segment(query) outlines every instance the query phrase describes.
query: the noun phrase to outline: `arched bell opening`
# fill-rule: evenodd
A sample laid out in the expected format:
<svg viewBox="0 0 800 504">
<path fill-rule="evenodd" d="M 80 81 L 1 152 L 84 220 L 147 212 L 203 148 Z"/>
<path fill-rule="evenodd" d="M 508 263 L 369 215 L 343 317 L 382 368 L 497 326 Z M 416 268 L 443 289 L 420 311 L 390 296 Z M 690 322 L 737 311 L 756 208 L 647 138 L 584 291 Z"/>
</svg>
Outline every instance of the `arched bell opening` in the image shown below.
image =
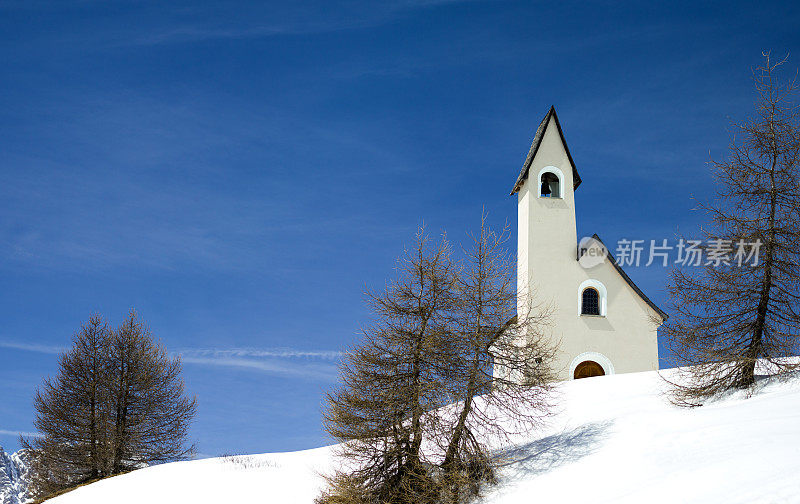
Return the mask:
<svg viewBox="0 0 800 504">
<path fill-rule="evenodd" d="M 540 197 L 557 198 L 561 198 L 560 187 L 560 181 L 558 176 L 551 172 L 546 172 L 542 174 L 540 188 Z"/>
</svg>

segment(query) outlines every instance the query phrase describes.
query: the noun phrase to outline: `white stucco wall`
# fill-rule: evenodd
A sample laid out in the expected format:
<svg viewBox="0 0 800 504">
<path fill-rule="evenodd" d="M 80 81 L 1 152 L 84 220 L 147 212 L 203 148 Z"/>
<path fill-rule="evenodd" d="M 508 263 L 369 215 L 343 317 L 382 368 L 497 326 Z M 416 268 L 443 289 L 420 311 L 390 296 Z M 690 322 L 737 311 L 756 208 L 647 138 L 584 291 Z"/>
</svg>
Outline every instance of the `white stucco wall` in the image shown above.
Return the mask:
<svg viewBox="0 0 800 504">
<path fill-rule="evenodd" d="M 554 365 L 560 379 L 571 379 L 576 357 L 587 352 L 601 355 L 595 361 L 603 365 L 602 357 L 612 364 L 603 366 L 607 373 L 621 373 L 654 370 L 658 368 L 657 325 L 651 320 L 658 315 L 627 283 L 608 260 L 592 269 L 584 269 L 577 260 L 577 242 L 572 169 L 552 116 L 531 166 L 528 178 L 518 193 L 518 289 L 520 302 L 519 313 L 525 314 L 525 299 L 532 299 L 533 304 L 548 305 L 551 312 L 550 336 L 554 342 L 559 342 L 559 351 Z M 581 283 L 601 282 L 607 293 L 605 316 L 593 316 L 581 315 L 578 301 Z M 558 168 L 562 178 L 563 198 L 539 198 L 539 174 L 549 166 Z"/>
</svg>

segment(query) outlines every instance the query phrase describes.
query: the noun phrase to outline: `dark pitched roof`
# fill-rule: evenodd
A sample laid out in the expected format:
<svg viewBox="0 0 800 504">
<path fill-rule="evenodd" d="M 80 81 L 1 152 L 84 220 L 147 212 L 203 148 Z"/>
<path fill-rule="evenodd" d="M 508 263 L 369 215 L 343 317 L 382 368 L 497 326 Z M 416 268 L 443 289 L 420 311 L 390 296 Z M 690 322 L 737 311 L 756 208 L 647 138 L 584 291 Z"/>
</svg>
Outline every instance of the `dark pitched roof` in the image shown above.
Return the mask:
<svg viewBox="0 0 800 504">
<path fill-rule="evenodd" d="M 519 191 L 525 180 L 527 179 L 531 164 L 538 150 L 551 116 L 554 118 L 560 138 L 563 144 L 572 168 L 573 180 L 573 189 L 577 189 L 581 182 L 581 179 L 578 173 L 563 134 L 554 106 L 551 107 L 538 127 L 528 154 L 526 160 L 511 192 L 512 195 Z"/>
<path fill-rule="evenodd" d="M 611 263 L 622 277 L 642 299 L 644 301 L 655 311 L 659 314 L 664 321 L 668 320 L 668 315 L 662 310 L 651 300 L 641 290 L 624 271 L 618 263 L 608 248 L 597 234 L 593 234 L 593 238 L 603 245 L 607 252 L 607 256 Z"/>
</svg>

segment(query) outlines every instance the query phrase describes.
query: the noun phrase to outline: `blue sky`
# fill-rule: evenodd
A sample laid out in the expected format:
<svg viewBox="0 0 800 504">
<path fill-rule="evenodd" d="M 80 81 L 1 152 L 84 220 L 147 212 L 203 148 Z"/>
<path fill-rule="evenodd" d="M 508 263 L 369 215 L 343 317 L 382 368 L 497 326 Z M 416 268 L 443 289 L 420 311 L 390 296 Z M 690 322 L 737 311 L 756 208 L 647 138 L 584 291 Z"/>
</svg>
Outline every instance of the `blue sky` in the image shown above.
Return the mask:
<svg viewBox="0 0 800 504">
<path fill-rule="evenodd" d="M 583 182 L 576 194 L 579 236 L 597 233 L 609 244 L 621 238 L 672 238 L 677 230 L 694 232 L 701 221 L 690 195 L 707 195 L 712 187 L 705 162 L 726 152 L 728 117 L 742 117 L 752 106 L 751 71 L 763 50 L 798 53 L 800 4 L 761 2 L 614 3 L 459 1 L 237 3 L 221 2 L 0 0 L 0 446 L 16 449 L 16 432 L 32 430 L 32 394 L 42 378 L 55 372 L 56 354 L 83 320 L 98 310 L 116 324 L 134 306 L 169 350 L 184 355 L 186 386 L 198 399 L 198 416 L 191 434 L 202 455 L 306 449 L 328 443 L 319 421 L 321 394 L 335 383 L 337 352 L 354 342 L 365 313 L 363 288 L 381 286 L 420 222 L 457 240 L 476 226 L 484 206 L 495 224 L 516 220 L 516 200 L 508 195 L 541 118 L 554 103 Z M 659 304 L 664 304 L 667 269 L 641 267 L 627 272 Z"/>
</svg>

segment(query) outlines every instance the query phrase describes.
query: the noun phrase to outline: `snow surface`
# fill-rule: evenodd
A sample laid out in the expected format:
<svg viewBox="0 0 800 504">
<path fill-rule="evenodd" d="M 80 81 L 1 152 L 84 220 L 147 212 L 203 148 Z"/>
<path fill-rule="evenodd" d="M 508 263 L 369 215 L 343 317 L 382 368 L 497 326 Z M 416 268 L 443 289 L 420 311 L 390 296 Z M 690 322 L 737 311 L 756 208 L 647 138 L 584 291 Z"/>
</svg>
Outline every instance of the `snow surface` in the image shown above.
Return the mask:
<svg viewBox="0 0 800 504">
<path fill-rule="evenodd" d="M 800 501 L 800 377 L 767 383 L 751 398 L 736 394 L 700 408 L 687 410 L 671 406 L 660 393 L 666 386 L 656 372 L 597 377 L 558 384 L 560 410 L 544 429 L 503 449 L 505 463 L 501 473 L 501 484 L 490 489 L 482 499 L 482 504 L 527 504 L 531 502 L 656 503 L 791 503 Z M 221 502 L 257 502 L 311 504 L 323 486 L 321 474 L 333 468 L 332 446 L 305 451 L 209 459 L 155 466 L 98 482 L 50 500 L 53 504 L 158 503 L 217 504 Z"/>
</svg>

